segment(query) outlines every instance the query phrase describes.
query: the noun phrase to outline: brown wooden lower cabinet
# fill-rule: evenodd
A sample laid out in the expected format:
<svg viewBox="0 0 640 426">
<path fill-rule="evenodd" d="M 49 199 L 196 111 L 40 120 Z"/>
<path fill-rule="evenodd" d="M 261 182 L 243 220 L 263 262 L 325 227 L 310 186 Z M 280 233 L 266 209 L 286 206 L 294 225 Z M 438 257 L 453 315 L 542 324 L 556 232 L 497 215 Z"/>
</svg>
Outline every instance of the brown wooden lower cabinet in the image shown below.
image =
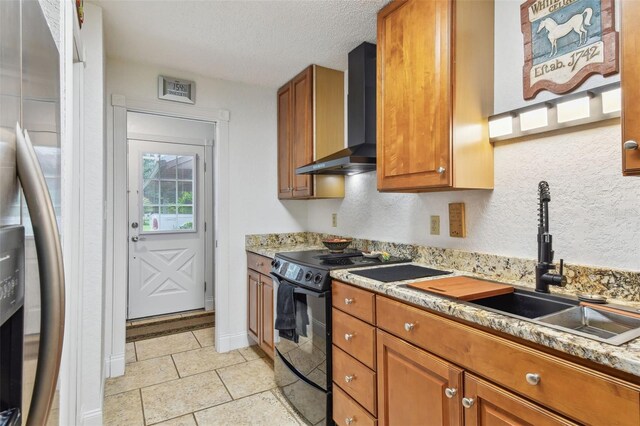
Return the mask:
<svg viewBox="0 0 640 426">
<path fill-rule="evenodd" d="M 274 292 L 272 279 L 263 273 L 266 269 L 266 265 L 270 265 L 271 259 L 252 253 L 247 252 L 248 262 L 247 278 L 248 290 L 248 316 L 247 323 L 248 334 L 273 360 L 274 354 Z M 258 271 L 251 268 L 256 268 L 260 271 Z"/>
<path fill-rule="evenodd" d="M 462 388 L 463 370 L 404 341 L 384 332 L 377 330 L 378 418 L 380 425 L 461 425 L 463 420 L 461 400 L 458 396 Z"/>
<path fill-rule="evenodd" d="M 468 373 L 465 373 L 464 386 L 465 405 L 469 407 L 464 409 L 464 426 L 523 426 L 527 425 L 544 426 L 578 425 L 572 422 L 497 386 Z"/>
<path fill-rule="evenodd" d="M 521 425 L 640 425 L 640 380 L 624 380 L 520 343 L 394 299 L 371 293 L 375 300 L 375 307 L 359 312 L 341 304 L 345 296 L 356 301 L 349 288 L 340 288 L 343 298 L 334 298 L 333 320 L 336 363 L 334 378 L 334 420 L 339 424 L 356 424 L 355 420 L 345 423 L 345 419 L 358 419 L 358 424 L 372 424 L 376 415 L 378 424 L 391 426 L 436 425 L 494 426 Z M 367 393 L 357 386 L 369 377 L 377 377 L 376 391 Z M 364 322 L 338 309 L 352 310 L 363 318 L 370 318 L 372 322 Z M 377 394 L 377 408 L 368 402 L 368 396 Z M 368 301 L 367 295 L 359 294 L 357 300 Z M 365 365 L 357 372 L 357 361 Z M 348 384 L 342 383 L 349 376 Z"/>
<path fill-rule="evenodd" d="M 273 282 L 271 278 L 263 275 L 260 276 L 261 290 L 261 296 L 260 335 L 259 344 L 262 349 L 273 358 L 274 352 L 274 293 Z"/>
</svg>

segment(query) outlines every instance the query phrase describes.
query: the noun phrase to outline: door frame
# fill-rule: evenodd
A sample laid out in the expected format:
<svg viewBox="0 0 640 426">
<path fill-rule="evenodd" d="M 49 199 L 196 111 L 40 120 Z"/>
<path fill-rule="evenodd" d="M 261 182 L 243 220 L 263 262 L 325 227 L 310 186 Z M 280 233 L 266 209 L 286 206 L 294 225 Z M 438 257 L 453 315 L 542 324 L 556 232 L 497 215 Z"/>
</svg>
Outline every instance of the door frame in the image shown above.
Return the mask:
<svg viewBox="0 0 640 426">
<path fill-rule="evenodd" d="M 215 126 L 214 143 L 205 147 L 205 161 L 213 166 L 213 174 L 209 171 L 204 179 L 212 179 L 213 197 L 207 197 L 205 208 L 205 221 L 211 224 L 205 236 L 205 253 L 212 253 L 215 260 L 212 268 L 210 262 L 206 262 L 205 276 L 208 294 L 205 298 L 205 310 L 212 310 L 215 304 L 216 318 L 215 339 L 216 347 L 223 352 L 222 337 L 228 328 L 228 304 L 224 303 L 228 298 L 229 250 L 228 232 L 229 226 L 229 110 L 207 109 L 159 101 L 134 100 L 118 94 L 112 94 L 110 101 L 113 117 L 112 144 L 107 146 L 107 184 L 106 211 L 107 215 L 105 272 L 105 377 L 123 376 L 125 368 L 125 356 L 128 274 L 128 238 L 127 149 L 127 112 L 139 112 L 179 118 L 213 122 Z"/>
</svg>

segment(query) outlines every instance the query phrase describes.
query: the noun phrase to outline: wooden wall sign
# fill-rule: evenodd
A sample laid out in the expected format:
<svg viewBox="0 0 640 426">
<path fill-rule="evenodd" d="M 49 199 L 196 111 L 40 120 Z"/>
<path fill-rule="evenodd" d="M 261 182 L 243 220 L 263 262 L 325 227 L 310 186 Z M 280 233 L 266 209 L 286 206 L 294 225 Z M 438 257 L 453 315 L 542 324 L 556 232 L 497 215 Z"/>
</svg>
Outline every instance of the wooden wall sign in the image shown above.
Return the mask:
<svg viewBox="0 0 640 426">
<path fill-rule="evenodd" d="M 592 74 L 612 75 L 618 72 L 618 34 L 615 30 L 614 0 L 528 0 L 521 5 L 521 27 L 524 38 L 525 61 L 523 69 L 523 93 L 526 100 L 534 98 L 540 90 L 548 90 L 557 94 L 564 94 L 578 87 Z"/>
</svg>

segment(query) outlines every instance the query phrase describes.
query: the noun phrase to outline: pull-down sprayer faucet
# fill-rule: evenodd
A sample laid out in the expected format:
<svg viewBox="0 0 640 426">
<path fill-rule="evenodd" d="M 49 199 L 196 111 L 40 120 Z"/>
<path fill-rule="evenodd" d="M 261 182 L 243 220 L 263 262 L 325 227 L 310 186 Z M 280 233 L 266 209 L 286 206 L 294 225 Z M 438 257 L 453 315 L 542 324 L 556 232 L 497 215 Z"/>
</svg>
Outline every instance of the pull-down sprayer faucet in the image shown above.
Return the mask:
<svg viewBox="0 0 640 426">
<path fill-rule="evenodd" d="M 550 195 L 549 184 L 545 181 L 541 181 L 538 188 L 539 194 L 539 219 L 537 240 L 538 242 L 538 263 L 536 266 L 536 285 L 535 290 L 538 292 L 549 293 L 549 285 L 565 286 L 566 280 L 563 274 L 563 259 L 560 260 L 559 274 L 549 273 L 550 270 L 555 270 L 556 266 L 553 262 L 554 254 L 552 247 L 552 236 L 549 232 L 549 221 L 548 204 L 550 200 Z"/>
</svg>

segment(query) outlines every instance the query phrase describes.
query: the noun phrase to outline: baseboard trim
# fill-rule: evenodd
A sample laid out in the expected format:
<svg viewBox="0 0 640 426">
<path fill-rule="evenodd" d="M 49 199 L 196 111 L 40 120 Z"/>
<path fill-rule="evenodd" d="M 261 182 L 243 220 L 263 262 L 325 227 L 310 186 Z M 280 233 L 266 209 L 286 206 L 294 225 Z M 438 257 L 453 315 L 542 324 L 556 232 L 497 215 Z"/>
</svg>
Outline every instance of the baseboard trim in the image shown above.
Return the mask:
<svg viewBox="0 0 640 426">
<path fill-rule="evenodd" d="M 216 347 L 217 351 L 222 352 L 226 352 L 237 349 L 246 347 L 250 345 L 250 339 L 246 331 L 241 333 L 231 334 L 220 336 L 218 341 L 216 341 Z"/>
<path fill-rule="evenodd" d="M 81 418 L 81 425 L 86 426 L 101 426 L 103 422 L 102 415 L 102 408 L 98 409 L 92 410 L 82 413 Z"/>
<path fill-rule="evenodd" d="M 114 354 L 109 357 L 107 361 L 107 373 L 106 377 L 111 378 L 120 376 L 124 375 L 125 371 L 125 354 L 123 353 L 121 354 Z"/>
</svg>

